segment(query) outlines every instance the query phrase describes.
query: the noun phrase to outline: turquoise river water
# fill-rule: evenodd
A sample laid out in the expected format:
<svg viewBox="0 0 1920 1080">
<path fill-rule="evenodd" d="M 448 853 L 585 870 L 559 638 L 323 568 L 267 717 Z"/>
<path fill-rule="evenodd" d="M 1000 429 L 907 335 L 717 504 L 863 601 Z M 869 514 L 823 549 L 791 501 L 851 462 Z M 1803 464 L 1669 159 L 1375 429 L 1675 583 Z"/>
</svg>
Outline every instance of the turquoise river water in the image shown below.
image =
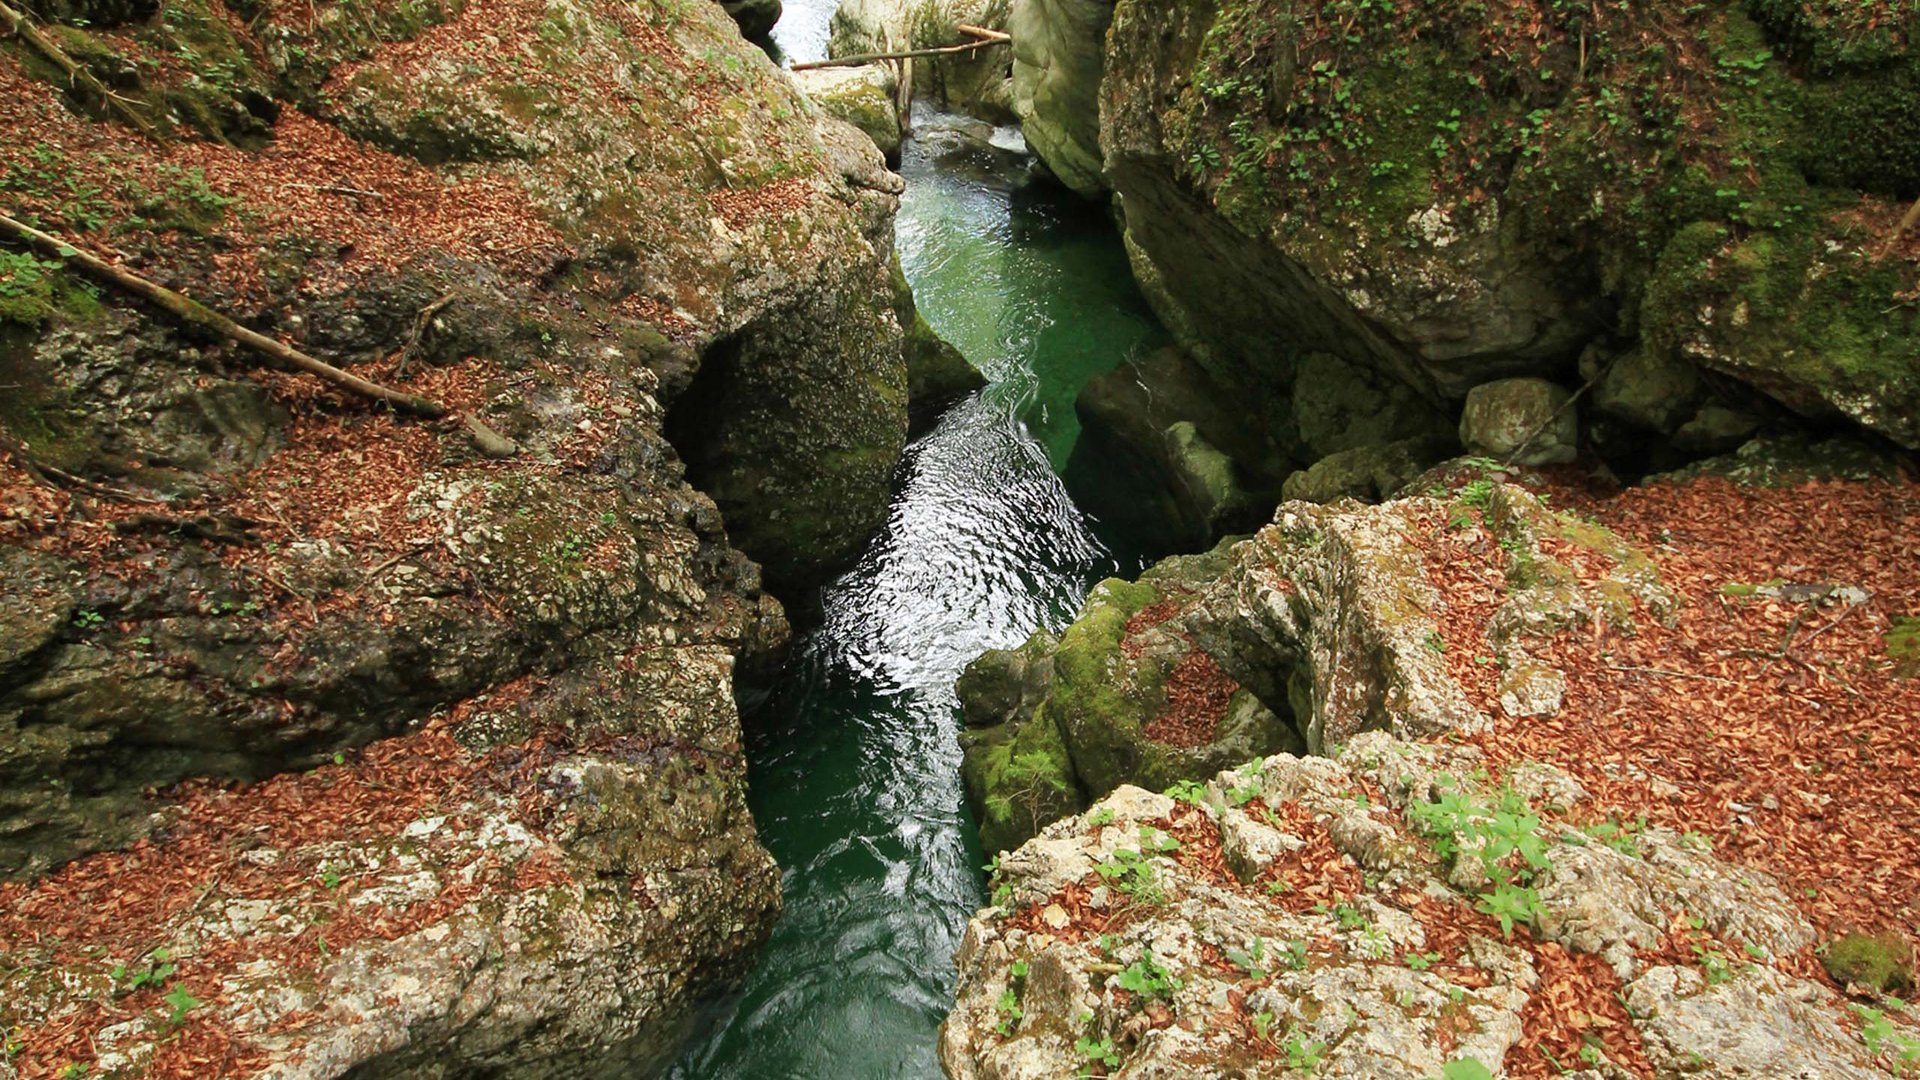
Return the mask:
<svg viewBox="0 0 1920 1080">
<path fill-rule="evenodd" d="M 752 806 L 763 841 L 784 870 L 785 911 L 745 989 L 672 1068 L 675 1080 L 884 1080 L 939 1077 L 934 1041 L 955 984 L 952 956 L 969 915 L 984 902 L 983 861 L 959 781 L 958 715 L 951 685 L 968 660 L 987 648 L 1016 646 L 1038 627 L 1061 627 L 1099 578 L 1138 569 L 1140 559 L 1078 510 L 1055 474 L 1078 434 L 1071 401 L 1082 384 L 1152 342 L 1159 330 L 1132 283 L 1118 239 L 1101 215 L 1071 201 L 1016 190 L 1004 169 L 962 167 L 915 142 L 901 166 L 909 182 L 896 227 L 903 267 L 930 322 L 990 377 L 993 385 L 953 407 L 905 456 L 888 523 L 853 570 L 824 591 L 822 623 L 801 642 L 775 696 L 746 717 Z M 790 2 L 802 39 L 782 42 L 793 53 L 819 52 L 825 18 Z"/>
</svg>

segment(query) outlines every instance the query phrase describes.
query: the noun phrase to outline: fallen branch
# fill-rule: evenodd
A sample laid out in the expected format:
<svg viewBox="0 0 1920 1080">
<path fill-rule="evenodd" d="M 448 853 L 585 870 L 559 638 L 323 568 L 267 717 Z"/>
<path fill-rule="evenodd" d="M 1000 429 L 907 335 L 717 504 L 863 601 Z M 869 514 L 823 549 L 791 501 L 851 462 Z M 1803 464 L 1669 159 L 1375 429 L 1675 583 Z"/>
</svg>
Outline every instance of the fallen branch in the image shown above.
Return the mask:
<svg viewBox="0 0 1920 1080">
<path fill-rule="evenodd" d="M 976 36 L 976 40 L 948 46 L 912 50 L 858 54 L 821 61 L 794 64 L 790 70 L 803 71 L 848 66 L 862 66 L 870 63 L 942 56 L 974 51 L 1011 42 L 1011 35 L 964 25 L 957 28 Z"/>
<path fill-rule="evenodd" d="M 250 329 L 182 294 L 116 267 L 55 237 L 0 214 L 0 235 L 62 260 L 96 278 L 149 301 L 195 328 L 240 343 L 270 358 L 316 376 L 344 390 L 387 403 L 404 412 L 428 418 L 444 417 L 449 410 L 433 400 L 393 389 L 352 374 Z"/>
<path fill-rule="evenodd" d="M 167 503 L 166 499 L 100 483 L 72 473 L 34 458 L 24 444 L 0 431 L 0 450 L 8 454 L 33 479 L 50 488 L 71 488 L 97 497 L 124 502 L 156 505 Z"/>
<path fill-rule="evenodd" d="M 968 24 L 957 24 L 956 29 L 963 33 L 998 43 L 1011 43 L 1012 39 L 1010 35 L 1004 32 Z"/>
<path fill-rule="evenodd" d="M 419 313 L 411 329 L 408 339 L 399 352 L 395 370 L 396 374 L 404 378 L 408 373 L 412 357 L 420 343 L 431 321 L 456 298 L 457 294 L 449 291 L 438 298 Z"/>
<path fill-rule="evenodd" d="M 1920 200 L 1916 200 L 1903 217 L 1888 239 L 1878 257 L 1882 261 L 1892 254 L 1905 234 L 1920 220 Z"/>
<path fill-rule="evenodd" d="M 30 21 L 27 16 L 0 1 L 0 18 L 6 22 L 9 33 L 19 36 L 67 76 L 71 85 L 76 84 L 101 100 L 104 105 L 147 137 L 156 141 L 164 141 L 163 136 L 150 119 L 138 112 L 133 103 L 110 90 Z"/>
<path fill-rule="evenodd" d="M 337 184 L 313 184 L 297 182 L 287 182 L 280 185 L 283 187 L 356 197 L 367 198 L 384 201 L 387 196 L 379 192 Z"/>
<path fill-rule="evenodd" d="M 1727 683 L 1734 681 L 1725 677 L 1702 673 L 1687 672 L 1654 667 L 1608 664 L 1608 669 L 1614 671 L 1653 674 L 1668 677 Z"/>
<path fill-rule="evenodd" d="M 115 533 L 158 532 L 178 534 L 212 543 L 232 545 L 248 545 L 256 542 L 249 530 L 258 522 L 236 515 L 221 515 L 205 514 L 189 517 L 152 513 L 141 513 L 113 523 L 111 527 Z"/>
</svg>

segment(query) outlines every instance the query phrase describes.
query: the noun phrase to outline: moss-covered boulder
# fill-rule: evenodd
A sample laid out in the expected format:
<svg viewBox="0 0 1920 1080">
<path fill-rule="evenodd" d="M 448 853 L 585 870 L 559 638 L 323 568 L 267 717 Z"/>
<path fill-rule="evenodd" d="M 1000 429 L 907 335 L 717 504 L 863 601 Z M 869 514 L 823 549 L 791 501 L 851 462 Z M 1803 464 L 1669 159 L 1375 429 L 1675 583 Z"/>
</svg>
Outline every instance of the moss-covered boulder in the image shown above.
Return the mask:
<svg viewBox="0 0 1920 1080">
<path fill-rule="evenodd" d="M 901 124 L 895 105 L 895 79 L 883 65 L 869 65 L 855 68 L 830 68 L 793 72 L 792 77 L 805 95 L 826 114 L 852 124 L 870 137 L 889 161 L 898 161 L 901 145 Z"/>
<path fill-rule="evenodd" d="M 1302 356 L 1329 353 L 1451 412 L 1474 386 L 1518 375 L 1569 383 L 1591 345 L 1622 358 L 1579 409 L 1608 416 L 1621 430 L 1595 447 L 1634 465 L 1648 439 L 1723 450 L 1736 417 L 1758 415 L 1752 396 L 1814 425 L 1850 420 L 1910 447 L 1920 443 L 1913 236 L 1895 242 L 1897 222 L 1920 188 L 1909 140 L 1884 137 L 1920 109 L 1912 20 L 1865 5 L 1790 2 L 1696 5 L 1673 19 L 1640 7 L 1591 12 L 1530 0 L 1523 15 L 1468 5 L 1405 5 L 1356 13 L 1334 4 L 1287 5 L 1276 0 L 1123 0 L 1115 7 L 1101 63 L 1099 169 L 1119 197 L 1138 274 L 1169 328 L 1254 417 L 1278 411 L 1264 400 L 1303 393 Z M 1086 172 L 1084 159 L 1039 138 L 1033 144 L 1065 174 Z M 1068 36 L 1077 17 L 1059 14 L 1048 29 Z"/>
<path fill-rule="evenodd" d="M 970 665 L 959 686 L 968 726 L 962 737 L 966 786 L 988 851 L 1015 847 L 1044 825 L 1127 782 L 1157 789 L 1208 775 L 1224 762 L 1265 747 L 1297 747 L 1300 741 L 1286 719 L 1224 673 L 1207 649 L 1197 643 L 1185 616 L 1195 608 L 1198 593 L 1227 563 L 1225 546 L 1208 555 L 1174 557 L 1153 567 L 1137 582 L 1101 582 L 1059 639 L 1040 633 L 1015 653 L 990 653 Z"/>
</svg>

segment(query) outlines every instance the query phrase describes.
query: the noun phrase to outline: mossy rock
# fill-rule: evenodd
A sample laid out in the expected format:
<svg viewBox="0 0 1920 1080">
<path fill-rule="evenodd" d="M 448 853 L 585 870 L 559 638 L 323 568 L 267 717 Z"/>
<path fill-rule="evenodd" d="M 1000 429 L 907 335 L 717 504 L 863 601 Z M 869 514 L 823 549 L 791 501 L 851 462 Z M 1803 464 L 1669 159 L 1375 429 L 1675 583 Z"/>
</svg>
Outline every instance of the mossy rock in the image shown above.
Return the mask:
<svg viewBox="0 0 1920 1080">
<path fill-rule="evenodd" d="M 1648 479 L 1679 483 L 1702 476 L 1719 476 L 1744 486 L 1774 487 L 1795 485 L 1811 479 L 1898 480 L 1903 476 L 1902 455 L 1880 443 L 1862 438 L 1842 436 L 1823 439 L 1801 434 L 1756 437 L 1732 453 L 1698 461 L 1683 468 Z"/>
<path fill-rule="evenodd" d="M 1882 994 L 1908 992 L 1916 986 L 1913 948 L 1898 934 L 1889 931 L 1876 934 L 1853 933 L 1843 936 L 1828 944 L 1821 952 L 1822 962 L 1830 976 L 1842 986 L 1853 985 Z"/>
<path fill-rule="evenodd" d="M 1076 618 L 1057 641 L 1039 634 L 1018 651 L 989 653 L 970 666 L 959 687 L 969 727 L 962 737 L 967 789 L 989 851 L 1019 844 L 1041 827 L 1126 783 L 1157 790 L 1178 782 L 1204 779 L 1227 767 L 1269 753 L 1304 750 L 1300 736 L 1255 693 L 1227 678 L 1200 643 L 1197 608 L 1204 587 L 1228 570 L 1231 542 L 1224 542 L 1210 552 L 1164 560 L 1132 583 L 1113 578 L 1097 585 Z M 1211 738 L 1202 743 L 1168 741 L 1153 726 L 1169 709 L 1197 668 L 1213 668 L 1206 706 L 1215 713 L 1199 718 L 1191 699 L 1180 707 L 1211 725 Z"/>
</svg>

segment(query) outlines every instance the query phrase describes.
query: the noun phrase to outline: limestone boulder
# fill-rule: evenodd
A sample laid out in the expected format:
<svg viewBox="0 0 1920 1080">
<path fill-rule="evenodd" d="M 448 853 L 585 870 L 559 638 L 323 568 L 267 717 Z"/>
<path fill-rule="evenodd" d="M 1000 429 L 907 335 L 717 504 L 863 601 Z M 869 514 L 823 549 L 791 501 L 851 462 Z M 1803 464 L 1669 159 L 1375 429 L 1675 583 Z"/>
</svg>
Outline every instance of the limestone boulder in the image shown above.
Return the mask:
<svg viewBox="0 0 1920 1080">
<path fill-rule="evenodd" d="M 1476 785 L 1477 752 L 1368 734 L 1355 738 L 1337 760 L 1283 755 L 1249 761 L 1171 799 L 1124 786 L 1080 815 L 1060 820 L 996 863 L 994 904 L 973 917 L 960 949 L 957 1000 L 941 1030 L 941 1064 L 955 1078 L 1065 1075 L 1094 1059 L 1113 1077 L 1213 1075 L 1284 1077 L 1311 1059 L 1317 1076 L 1437 1076 L 1452 1061 L 1474 1061 L 1498 1076 L 1509 1052 L 1534 1034 L 1544 995 L 1555 994 L 1554 1016 L 1573 1006 L 1590 1014 L 1592 1065 L 1614 1070 L 1644 1051 L 1660 1078 L 1773 1074 L 1848 1080 L 1887 1076 L 1850 1028 L 1848 1004 L 1830 990 L 1792 974 L 1786 959 L 1813 941 L 1813 931 L 1773 881 L 1705 855 L 1671 832 L 1647 830 L 1629 853 L 1595 844 L 1566 822 L 1563 801 L 1529 806 L 1522 795 Z M 1544 881 L 1527 921 L 1503 923 L 1485 914 L 1494 886 L 1479 873 L 1484 856 L 1458 843 L 1501 813 L 1524 817 L 1538 841 L 1537 860 L 1520 877 Z M 1644 928 L 1688 922 L 1705 927 L 1745 961 L 1703 971 L 1649 961 L 1637 946 Z M 1620 996 L 1570 1002 L 1552 972 L 1597 953 L 1625 986 Z"/>
<path fill-rule="evenodd" d="M 1524 465 L 1565 463 L 1574 460 L 1579 451 L 1579 415 L 1571 406 L 1571 393 L 1556 384 L 1541 379 L 1517 378 L 1482 384 L 1468 393 L 1459 424 L 1460 443 L 1471 453 Z"/>
<path fill-rule="evenodd" d="M 883 66 L 869 65 L 855 68 L 828 68 L 793 72 L 792 77 L 803 93 L 826 114 L 853 125 L 869 136 L 889 161 L 898 161 L 901 142 L 901 126 L 895 106 L 895 80 Z"/>
<path fill-rule="evenodd" d="M 1091 199 L 1107 192 L 1099 140 L 1099 90 L 1104 67 L 1106 30 L 1113 17 L 1114 4 L 1106 0 L 1014 0 L 1007 25 L 1013 39 L 1012 104 L 1029 142 L 1056 178 L 1073 190 Z"/>
</svg>

